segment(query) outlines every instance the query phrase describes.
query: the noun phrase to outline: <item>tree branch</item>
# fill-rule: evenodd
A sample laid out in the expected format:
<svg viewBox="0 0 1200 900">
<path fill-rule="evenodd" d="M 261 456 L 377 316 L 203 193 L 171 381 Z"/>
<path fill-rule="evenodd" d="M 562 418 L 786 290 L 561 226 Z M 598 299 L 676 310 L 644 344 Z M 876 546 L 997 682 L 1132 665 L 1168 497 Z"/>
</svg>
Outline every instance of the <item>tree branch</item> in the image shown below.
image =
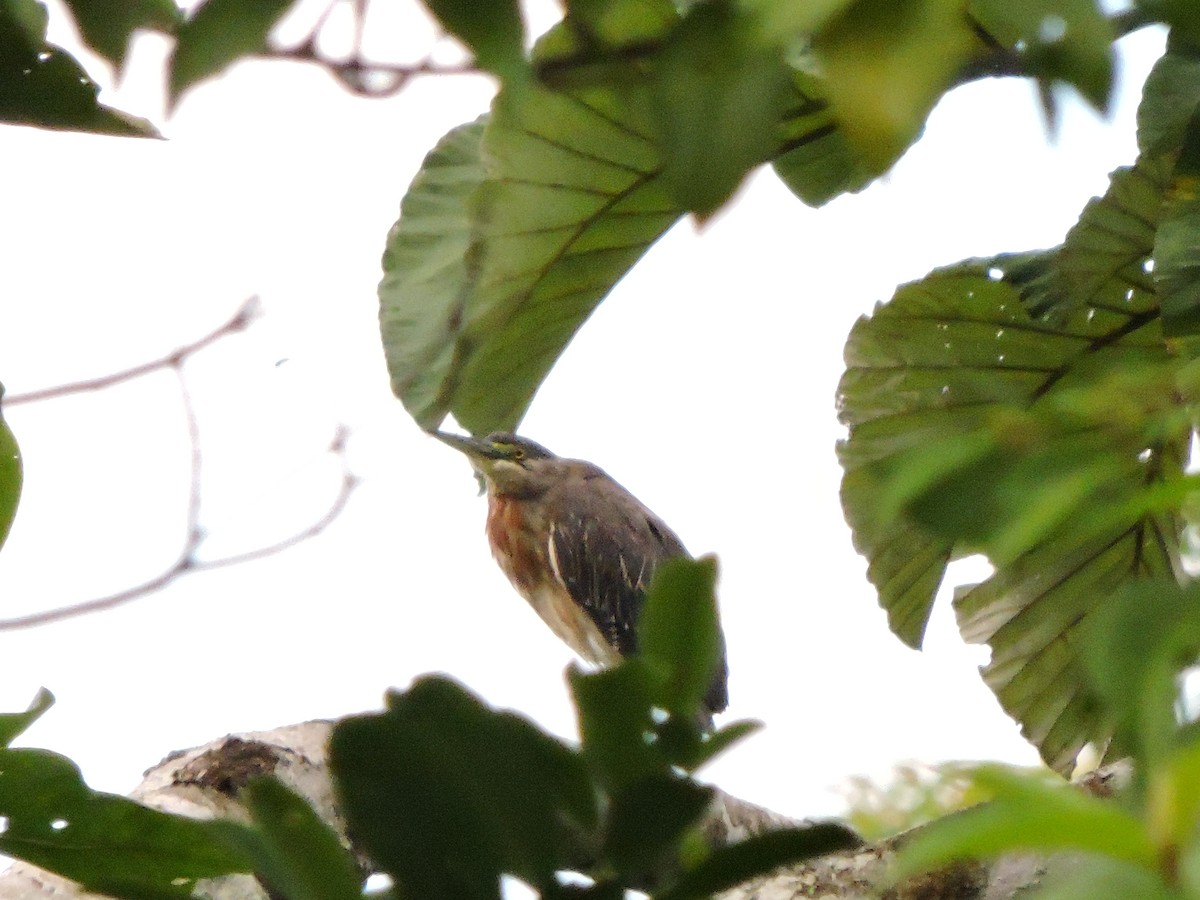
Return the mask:
<svg viewBox="0 0 1200 900">
<path fill-rule="evenodd" d="M 256 314 L 257 298 L 249 298 L 228 321 L 207 335 L 160 358 L 111 374 L 88 380 L 64 384 L 7 398 L 5 404 L 26 403 L 108 388 L 167 367 L 175 372 L 184 413 L 191 454 L 189 491 L 183 544 L 174 562 L 150 579 L 107 595 L 32 614 L 0 619 L 0 632 L 38 626 L 106 610 L 155 594 L 189 573 L 222 568 L 269 557 L 283 552 L 318 535 L 331 525 L 343 512 L 359 480 L 350 470 L 345 450 L 348 432 L 344 426 L 339 426 L 329 449 L 341 462 L 342 476 L 338 493 L 324 514 L 306 527 L 277 542 L 228 556 L 206 559 L 197 556 L 205 535 L 201 524 L 202 460 L 200 428 L 184 372 L 184 365 L 189 358 L 226 336 L 244 329 Z"/>
</svg>

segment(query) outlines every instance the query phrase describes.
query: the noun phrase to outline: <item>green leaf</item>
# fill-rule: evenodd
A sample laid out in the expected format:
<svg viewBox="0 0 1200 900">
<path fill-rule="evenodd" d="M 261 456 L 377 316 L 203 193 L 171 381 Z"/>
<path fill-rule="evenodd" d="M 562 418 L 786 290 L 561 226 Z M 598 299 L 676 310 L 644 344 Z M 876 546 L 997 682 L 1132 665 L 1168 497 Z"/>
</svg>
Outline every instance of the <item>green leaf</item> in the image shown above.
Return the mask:
<svg viewBox="0 0 1200 900">
<path fill-rule="evenodd" d="M 197 879 L 253 870 L 251 861 L 229 843 L 230 822 L 192 820 L 152 810 L 124 797 L 89 790 L 74 763 L 46 750 L 4 749 L 0 751 L 0 814 L 8 825 L 0 836 L 0 852 L 72 879 L 92 892 L 130 898 L 180 898 L 189 896 Z"/>
<path fill-rule="evenodd" d="M 158 137 L 157 131 L 146 121 L 98 103 L 99 88 L 75 59 L 61 48 L 46 42 L 46 15 L 44 6 L 31 0 L 7 0 L 0 3 L 0 121 L 43 128 L 91 132 L 123 136 Z"/>
<path fill-rule="evenodd" d="M 705 734 L 699 744 L 695 746 L 692 753 L 679 759 L 679 765 L 689 772 L 693 772 L 722 753 L 734 744 L 759 731 L 764 725 L 758 720 L 738 720 L 728 724 L 713 732 Z"/>
<path fill-rule="evenodd" d="M 1178 727 L 1175 714 L 1180 672 L 1200 657 L 1200 583 L 1181 587 L 1173 580 L 1156 580 L 1129 585 L 1109 599 L 1092 617 L 1084 634 L 1087 642 L 1082 660 L 1089 681 L 1122 738 L 1122 746 L 1131 750 L 1142 769 L 1151 772 L 1176 748 Z"/>
<path fill-rule="evenodd" d="M 1188 122 L 1154 245 L 1154 283 L 1158 293 L 1162 311 L 1164 333 L 1169 337 L 1183 337 L 1200 333 L 1200 178 L 1200 107 Z"/>
<path fill-rule="evenodd" d="M 930 111 L 977 48 L 977 42 L 963 15 L 960 0 L 859 0 L 814 36 L 812 47 L 826 81 L 829 98 L 846 137 L 870 172 L 884 172 L 919 135 Z"/>
<path fill-rule="evenodd" d="M 475 0 L 424 0 L 425 4 L 445 29 L 463 42 L 471 51 L 479 66 L 507 78 L 518 75 L 524 68 L 524 28 L 519 6 L 516 0 L 488 0 L 482 3 Z"/>
<path fill-rule="evenodd" d="M 1145 156 L 1159 157 L 1174 153 L 1182 146 L 1185 129 L 1200 103 L 1200 59 L 1191 54 L 1168 52 L 1158 59 L 1146 80 L 1137 113 L 1137 135 L 1139 151 Z"/>
<path fill-rule="evenodd" d="M 15 738 L 22 733 L 51 707 L 55 701 L 53 694 L 44 687 L 39 690 L 29 708 L 25 712 L 17 713 L 0 714 L 0 748 L 7 748 Z"/>
<path fill-rule="evenodd" d="M 12 432 L 0 413 L 0 548 L 4 545 L 17 511 L 23 482 L 23 468 L 19 447 Z M 3 397 L 3 386 L 0 384 L 0 401 Z"/>
<path fill-rule="evenodd" d="M 264 49 L 271 29 L 294 4 L 297 0 L 208 0 L 194 10 L 176 32 L 176 43 L 169 65 L 168 92 L 170 105 L 177 103 L 183 92 L 200 81 L 218 74 L 234 62 Z"/>
<path fill-rule="evenodd" d="M 595 44 L 605 49 L 617 50 L 649 44 L 662 39 L 678 24 L 680 17 L 674 5 L 668 0 L 567 0 L 567 20 L 573 32 L 580 34 L 586 44 Z"/>
<path fill-rule="evenodd" d="M 1126 493 L 1178 475 L 1186 449 L 1185 429 L 1171 430 L 1181 400 L 1153 394 L 1153 379 L 1129 381 L 1147 396 L 1130 395 L 1128 405 L 1114 404 L 1095 372 L 1137 371 L 1148 360 L 1164 365 L 1165 354 L 1153 294 L 1099 282 L 1086 308 L 1053 305 L 1055 254 L 972 262 L 900 288 L 893 300 L 856 325 L 846 346 L 847 371 L 839 389 L 842 420 L 850 427 L 850 438 L 839 448 L 845 473 L 842 494 L 845 512 L 895 634 L 913 645 L 918 644 L 947 561 L 961 542 L 917 523 L 937 513 L 902 502 L 940 485 L 942 500 L 966 492 L 942 513 L 945 529 L 974 541 L 998 528 L 1001 546 L 1029 548 L 998 566 L 994 576 L 955 599 L 963 638 L 992 646 L 983 677 L 1052 767 L 1068 768 L 1083 743 L 1107 738 L 1106 724 L 1085 688 L 1076 653 L 1075 631 L 1104 596 L 1132 579 L 1172 572 L 1176 562 L 1179 527 L 1174 514 L 1125 505 Z M 1088 397 L 1095 408 L 1078 413 L 1113 419 L 1112 433 L 1064 435 L 1062 447 L 1043 446 L 1029 422 L 1045 431 L 1078 401 Z M 1081 510 L 1103 498 L 1085 496 L 1098 471 L 1107 479 L 1126 472 L 1101 529 L 1086 515 L 1062 519 L 1057 503 L 1069 499 Z M 1144 460 L 1123 443 L 1122 421 L 1137 433 L 1139 409 L 1155 408 L 1160 403 L 1164 433 L 1154 435 Z M 1036 503 L 1032 519 L 1021 521 L 1022 491 Z M 1057 475 L 1040 484 L 1038 459 L 1059 469 Z M 1072 454 L 1092 446 L 1074 474 Z M 988 482 L 976 485 L 969 474 L 955 481 L 956 467 Z M 1028 305 L 1045 309 L 1035 319 L 1026 310 Z"/>
<path fill-rule="evenodd" d="M 686 832 L 698 824 L 712 800 L 713 789 L 665 771 L 629 784 L 613 796 L 608 812 L 601 857 L 627 879 L 643 884 L 646 876 L 655 874 L 665 865 L 674 861 L 681 841 Z"/>
<path fill-rule="evenodd" d="M 123 66 L 130 38 L 137 29 L 149 29 L 170 33 L 183 19 L 183 13 L 172 0 L 66 0 L 87 45 L 119 68 Z"/>
<path fill-rule="evenodd" d="M 596 799 L 582 757 L 514 714 L 493 712 L 461 687 L 445 678 L 425 677 L 404 692 L 390 693 L 386 713 L 345 718 L 335 729 L 331 739 L 331 765 L 339 795 L 356 840 L 407 896 L 427 898 L 499 898 L 501 873 L 512 874 L 533 885 L 548 883 L 556 871 L 579 857 L 579 845 L 597 825 Z"/>
<path fill-rule="evenodd" d="M 1055 266 L 1066 300 L 1077 307 L 1096 311 L 1096 315 L 1106 314 L 1108 310 L 1125 308 L 1157 311 L 1157 300 L 1148 270 L 1150 257 L 1154 250 L 1166 187 L 1170 179 L 1170 166 L 1162 160 L 1142 157 L 1133 168 L 1122 167 L 1112 173 L 1110 186 L 1104 195 L 1088 202 L 1075 226 L 1070 229 Z"/>
<path fill-rule="evenodd" d="M 658 180 L 658 156 L 649 127 L 631 118 L 611 90 L 598 89 L 567 94 L 534 88 L 500 91 L 480 149 L 487 163 L 483 185 L 472 192 L 465 161 L 461 182 L 443 192 L 444 206 L 428 217 L 418 215 L 409 226 L 413 233 L 429 232 L 428 259 L 448 259 L 459 249 L 459 222 L 469 222 L 473 239 L 466 260 L 460 314 L 447 314 L 448 298 L 458 271 L 450 271 L 429 296 L 422 289 L 408 294 L 385 347 L 394 385 L 414 385 L 400 396 L 425 428 L 436 427 L 449 411 L 473 434 L 514 427 L 523 415 L 538 385 L 572 336 L 611 287 L 680 214 L 666 196 Z M 447 321 L 453 329 L 439 354 L 428 336 Z M 436 354 L 436 367 L 413 367 L 408 362 Z M 414 183 L 415 191 L 432 191 L 429 180 Z M 427 307 L 434 322 L 422 320 Z"/>
<path fill-rule="evenodd" d="M 1169 889 L 1154 871 L 1125 862 L 1092 855 L 1082 864 L 1067 867 L 1065 872 L 1050 872 L 1036 895 L 1037 900 L 1127 900 L 1132 897 L 1141 900 L 1180 900 L 1183 895 Z"/>
<path fill-rule="evenodd" d="M 752 168 L 769 159 L 776 152 L 778 123 L 783 119 L 791 73 L 777 48 L 759 43 L 755 19 L 730 4 L 708 3 L 693 6 L 667 46 L 658 54 L 651 89 L 651 101 L 664 161 L 663 181 L 676 205 L 704 219 L 723 206 Z"/>
<path fill-rule="evenodd" d="M 652 676 L 653 698 L 658 705 L 681 718 L 695 717 L 701 713 L 705 697 L 717 672 L 721 655 L 721 639 L 715 596 L 717 565 L 715 558 L 710 556 L 697 560 L 681 558 L 667 561 L 654 572 L 637 625 L 639 656 Z"/>
<path fill-rule="evenodd" d="M 1006 770 L 998 766 L 984 766 L 974 772 L 978 785 L 992 792 L 996 799 L 930 823 L 915 832 L 900 848 L 891 877 L 894 883 L 957 860 L 992 858 L 1013 852 L 1034 851 L 1045 853 L 1068 850 L 1093 853 L 1149 869 L 1157 863 L 1157 852 L 1139 819 L 1113 803 L 1101 800 L 1067 784 L 1051 785 L 1039 777 Z"/>
<path fill-rule="evenodd" d="M 362 877 L 350 852 L 342 846 L 338 837 L 317 815 L 307 801 L 272 777 L 252 780 L 238 796 L 248 809 L 256 827 L 243 829 L 239 834 L 238 847 L 253 859 L 255 873 L 275 895 L 294 900 L 360 900 Z"/>
<path fill-rule="evenodd" d="M 772 164 L 777 175 L 797 197 L 810 206 L 819 207 L 840 194 L 858 190 L 865 186 L 872 178 L 837 125 L 825 95 L 823 84 L 809 73 L 793 72 L 791 103 L 783 121 L 782 144 Z"/>
<path fill-rule="evenodd" d="M 1115 65 L 1114 32 L 1110 22 L 1094 0 L 972 0 L 969 9 L 981 27 L 1003 46 L 1019 52 L 1023 71 L 1045 82 L 1060 80 L 1073 85 L 1095 107 L 1102 112 L 1107 110 L 1112 91 Z"/>
<path fill-rule="evenodd" d="M 429 153 L 402 202 L 400 218 L 390 231 L 383 259 L 384 278 L 379 285 L 381 332 L 393 390 L 416 421 L 426 428 L 435 428 L 446 414 L 446 401 L 442 394 L 448 373 L 454 367 L 454 345 L 464 317 L 468 283 L 467 253 L 471 238 L 471 223 L 468 204 L 485 177 L 479 151 L 484 119 L 452 129 Z"/>
<path fill-rule="evenodd" d="M 626 659 L 618 666 L 586 674 L 573 666 L 569 671 L 568 678 L 578 715 L 583 754 L 595 779 L 612 794 L 628 785 L 667 771 L 671 763 L 656 738 L 652 707 L 650 677 L 640 657 Z"/>
<path fill-rule="evenodd" d="M 380 290 L 385 352 L 394 389 L 421 427 L 433 430 L 450 412 L 472 434 L 513 429 L 526 411 L 538 386 L 576 331 L 615 284 L 683 212 L 663 183 L 663 152 L 641 61 L 612 71 L 611 59 L 600 67 L 607 75 L 569 91 L 510 83 L 497 96 L 487 125 L 458 128 L 439 142 L 410 188 L 384 257 L 385 275 Z M 795 88 L 794 104 L 777 127 L 782 178 L 805 199 L 819 204 L 838 191 L 860 187 L 864 178 L 848 157 L 828 153 L 838 139 L 824 100 Z M 558 28 L 540 42 L 534 58 L 545 65 L 548 46 L 576 41 L 568 28 Z M 556 69 L 556 77 L 571 83 L 570 73 Z"/>
<path fill-rule="evenodd" d="M 830 822 L 779 830 L 756 835 L 738 843 L 716 849 L 702 862 L 685 873 L 673 884 L 655 894 L 656 900 L 701 900 L 738 885 L 754 877 L 766 874 L 781 866 L 794 864 L 825 855 L 861 846 L 862 840 L 851 830 L 842 825 Z"/>
</svg>

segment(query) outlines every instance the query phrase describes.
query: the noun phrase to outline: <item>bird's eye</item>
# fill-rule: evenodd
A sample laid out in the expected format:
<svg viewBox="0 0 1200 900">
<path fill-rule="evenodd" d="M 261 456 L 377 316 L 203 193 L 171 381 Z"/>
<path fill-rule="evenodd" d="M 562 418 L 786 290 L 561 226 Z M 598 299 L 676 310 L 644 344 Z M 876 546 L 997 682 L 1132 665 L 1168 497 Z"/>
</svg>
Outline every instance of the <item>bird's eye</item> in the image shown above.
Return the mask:
<svg viewBox="0 0 1200 900">
<path fill-rule="evenodd" d="M 522 448 L 517 447 L 512 450 L 512 455 L 513 459 L 518 460 L 525 458 L 527 452 Z"/>
</svg>

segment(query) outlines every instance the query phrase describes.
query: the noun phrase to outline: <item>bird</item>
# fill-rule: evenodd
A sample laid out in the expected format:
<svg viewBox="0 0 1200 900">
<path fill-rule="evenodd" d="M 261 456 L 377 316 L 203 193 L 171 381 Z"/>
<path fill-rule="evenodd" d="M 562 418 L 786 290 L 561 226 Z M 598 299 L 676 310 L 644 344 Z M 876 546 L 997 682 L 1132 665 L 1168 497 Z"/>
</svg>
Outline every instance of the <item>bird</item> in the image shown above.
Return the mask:
<svg viewBox="0 0 1200 900">
<path fill-rule="evenodd" d="M 559 457 L 537 442 L 506 432 L 495 432 L 482 439 L 434 430 L 433 436 L 468 456 L 488 500 L 486 532 L 494 557 L 511 583 L 555 634 L 585 660 L 601 667 L 615 665 L 623 658 L 637 653 L 637 621 L 644 603 L 645 592 L 657 567 L 668 559 L 691 556 L 673 530 L 600 467 L 587 461 Z M 703 703 L 707 719 L 726 708 L 728 702 L 726 657 L 722 638 L 718 668 Z"/>
</svg>

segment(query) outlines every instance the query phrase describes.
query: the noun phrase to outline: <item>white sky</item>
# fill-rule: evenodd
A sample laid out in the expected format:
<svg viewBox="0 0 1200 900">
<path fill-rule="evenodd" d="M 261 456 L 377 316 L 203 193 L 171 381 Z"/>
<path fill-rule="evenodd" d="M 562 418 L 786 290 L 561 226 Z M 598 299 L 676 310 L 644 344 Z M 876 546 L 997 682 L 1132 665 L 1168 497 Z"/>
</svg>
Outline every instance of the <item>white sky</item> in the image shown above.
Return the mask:
<svg viewBox="0 0 1200 900">
<path fill-rule="evenodd" d="M 389 101 L 355 100 L 315 68 L 246 63 L 190 94 L 170 120 L 160 113 L 162 40 L 141 38 L 123 89 L 105 99 L 161 122 L 168 142 L 136 141 L 0 127 L 0 152 L 8 174 L 0 220 L 0 377 L 10 394 L 120 369 L 168 351 L 219 324 L 251 293 L 262 296 L 263 317 L 187 366 L 203 432 L 205 555 L 220 555 L 271 541 L 319 517 L 336 492 L 339 472 L 324 451 L 339 422 L 350 426 L 350 460 L 362 483 L 345 514 L 320 538 L 266 562 L 186 578 L 162 593 L 98 616 L 0 635 L 0 711 L 22 709 L 42 684 L 59 702 L 24 739 L 75 758 L 93 787 L 125 792 L 164 754 L 224 735 L 377 707 L 386 688 L 436 670 L 568 737 L 575 728 L 561 673 L 571 656 L 525 606 L 491 560 L 482 529 L 485 508 L 464 459 L 421 433 L 390 393 L 376 326 L 379 256 L 405 187 L 439 135 L 484 110 L 492 89 L 484 79 L 424 79 Z M 988 758 L 1030 763 L 1036 759 L 976 675 L 985 651 L 961 645 L 944 595 L 920 655 L 891 637 L 839 510 L 834 393 L 849 325 L 902 282 L 964 257 L 1056 244 L 1113 167 L 1133 161 L 1135 96 L 1162 38 L 1144 34 L 1125 41 L 1121 100 L 1110 123 L 1068 102 L 1057 144 L 1048 145 L 1032 88 L 1023 82 L 981 83 L 953 93 L 934 114 L 925 137 L 884 182 L 817 212 L 802 206 L 765 170 L 751 180 L 732 207 L 700 233 L 684 222 L 651 251 L 585 326 L 539 393 L 521 430 L 561 454 L 596 460 L 671 524 L 693 552 L 721 555 L 721 601 L 731 669 L 731 716 L 762 718 L 768 727 L 706 770 L 725 790 L 795 816 L 838 813 L 843 801 L 830 789 L 857 772 L 883 777 L 897 761 Z M 17 407 L 6 414 L 26 454 L 26 494 L 0 564 L 0 617 L 104 594 L 158 573 L 179 552 L 188 484 L 188 448 L 173 376 L 167 372 L 99 394 Z M 407 29 L 407 46 L 418 55 L 429 44 L 425 32 Z"/>
</svg>

